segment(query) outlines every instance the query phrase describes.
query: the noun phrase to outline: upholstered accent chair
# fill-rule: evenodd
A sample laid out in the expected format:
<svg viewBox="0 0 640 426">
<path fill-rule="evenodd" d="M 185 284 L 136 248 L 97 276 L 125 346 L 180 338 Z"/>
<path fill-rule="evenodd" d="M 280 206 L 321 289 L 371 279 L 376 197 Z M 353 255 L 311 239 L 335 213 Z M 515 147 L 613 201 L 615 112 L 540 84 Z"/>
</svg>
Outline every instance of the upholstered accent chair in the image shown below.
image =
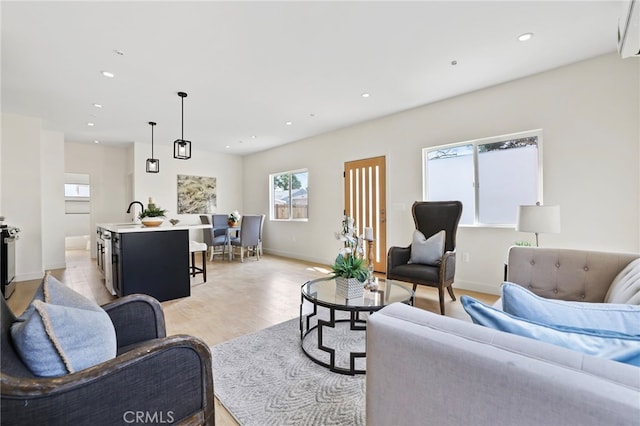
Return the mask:
<svg viewBox="0 0 640 426">
<path fill-rule="evenodd" d="M 405 247 L 391 247 L 388 252 L 387 261 L 387 279 L 408 282 L 413 284 L 413 290 L 416 291 L 418 285 L 424 285 L 438 288 L 441 315 L 445 315 L 444 296 L 444 289 L 446 288 L 452 300 L 456 300 L 452 286 L 454 280 L 456 261 L 456 237 L 458 225 L 462 214 L 462 203 L 458 201 L 425 201 L 413 203 L 412 213 L 416 229 L 424 235 L 427 239 L 444 230 L 444 250 L 439 261 L 433 264 L 427 264 L 412 262 L 412 245 Z"/>
<path fill-rule="evenodd" d="M 154 298 L 144 295 L 131 295 L 102 306 L 114 325 L 117 343 L 117 357 L 79 371 L 56 377 L 36 377 L 22 361 L 13 344 L 10 329 L 16 318 L 4 299 L 0 297 L 1 333 L 0 383 L 1 387 L 1 418 L 3 424 L 24 425 L 48 424 L 63 425 L 93 424 L 98 425 L 123 425 L 144 417 L 146 423 L 161 423 L 189 425 L 214 424 L 214 401 L 211 353 L 207 345 L 198 338 L 184 335 L 166 336 L 164 317 L 161 305 Z"/>
</svg>

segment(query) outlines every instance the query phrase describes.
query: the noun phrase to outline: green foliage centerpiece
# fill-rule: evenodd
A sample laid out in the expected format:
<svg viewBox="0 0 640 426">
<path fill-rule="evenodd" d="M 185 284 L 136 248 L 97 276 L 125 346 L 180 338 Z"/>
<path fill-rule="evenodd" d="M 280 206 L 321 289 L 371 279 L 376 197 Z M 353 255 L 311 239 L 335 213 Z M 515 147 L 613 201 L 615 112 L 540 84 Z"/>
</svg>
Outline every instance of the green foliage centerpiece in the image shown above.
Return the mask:
<svg viewBox="0 0 640 426">
<path fill-rule="evenodd" d="M 363 293 L 364 283 L 367 279 L 368 275 L 368 269 L 364 258 L 363 239 L 358 234 L 353 218 L 345 215 L 342 224 L 342 229 L 339 233 L 335 233 L 336 238 L 344 243 L 344 247 L 340 251 L 333 265 L 331 266 L 334 279 L 336 280 L 336 293 L 340 296 L 347 298 L 361 297 Z"/>
<path fill-rule="evenodd" d="M 144 226 L 158 226 L 162 224 L 164 220 L 165 215 L 167 211 L 166 209 L 162 209 L 158 207 L 153 203 L 153 200 L 150 196 L 149 201 L 146 209 L 145 209 L 138 215 Z"/>
</svg>

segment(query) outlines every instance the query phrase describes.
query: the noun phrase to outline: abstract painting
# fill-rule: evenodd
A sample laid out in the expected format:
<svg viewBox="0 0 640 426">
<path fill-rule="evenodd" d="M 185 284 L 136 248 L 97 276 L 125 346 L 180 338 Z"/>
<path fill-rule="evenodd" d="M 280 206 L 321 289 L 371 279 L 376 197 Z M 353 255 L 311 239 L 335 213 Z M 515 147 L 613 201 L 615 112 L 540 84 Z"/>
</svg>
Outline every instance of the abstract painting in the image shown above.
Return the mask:
<svg viewBox="0 0 640 426">
<path fill-rule="evenodd" d="M 178 214 L 209 214 L 214 213 L 217 205 L 217 185 L 215 177 L 207 177 L 184 175 L 177 175 L 177 182 Z"/>
</svg>

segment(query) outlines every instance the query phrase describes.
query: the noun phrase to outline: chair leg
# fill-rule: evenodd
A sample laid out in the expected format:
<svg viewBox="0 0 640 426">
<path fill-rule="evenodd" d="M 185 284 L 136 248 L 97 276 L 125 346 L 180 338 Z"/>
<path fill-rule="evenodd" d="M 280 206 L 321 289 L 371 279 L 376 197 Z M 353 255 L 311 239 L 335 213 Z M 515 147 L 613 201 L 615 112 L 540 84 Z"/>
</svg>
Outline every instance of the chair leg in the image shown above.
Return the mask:
<svg viewBox="0 0 640 426">
<path fill-rule="evenodd" d="M 206 265 L 206 251 L 202 251 L 202 267 L 203 279 L 205 283 L 207 280 L 207 275 L 206 277 L 207 272 Z"/>
<path fill-rule="evenodd" d="M 444 295 L 444 288 L 442 287 L 438 287 L 439 299 L 439 300 L 441 315 L 445 315 Z"/>
<path fill-rule="evenodd" d="M 448 292 L 451 297 L 453 301 L 456 301 L 456 298 L 453 291 L 452 285 L 449 285 L 447 288 Z"/>
<path fill-rule="evenodd" d="M 191 266 L 190 268 L 192 277 L 195 277 L 196 273 L 195 268 L 195 252 L 191 252 Z"/>
</svg>

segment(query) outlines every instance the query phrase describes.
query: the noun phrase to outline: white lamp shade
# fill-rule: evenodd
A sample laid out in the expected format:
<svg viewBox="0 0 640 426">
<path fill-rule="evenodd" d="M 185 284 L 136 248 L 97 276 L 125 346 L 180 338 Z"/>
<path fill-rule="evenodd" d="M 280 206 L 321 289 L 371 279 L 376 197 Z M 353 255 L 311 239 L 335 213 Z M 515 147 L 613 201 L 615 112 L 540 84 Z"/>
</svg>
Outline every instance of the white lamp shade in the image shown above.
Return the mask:
<svg viewBox="0 0 640 426">
<path fill-rule="evenodd" d="M 516 231 L 539 233 L 560 233 L 560 206 L 528 205 L 521 205 L 518 209 Z"/>
</svg>

